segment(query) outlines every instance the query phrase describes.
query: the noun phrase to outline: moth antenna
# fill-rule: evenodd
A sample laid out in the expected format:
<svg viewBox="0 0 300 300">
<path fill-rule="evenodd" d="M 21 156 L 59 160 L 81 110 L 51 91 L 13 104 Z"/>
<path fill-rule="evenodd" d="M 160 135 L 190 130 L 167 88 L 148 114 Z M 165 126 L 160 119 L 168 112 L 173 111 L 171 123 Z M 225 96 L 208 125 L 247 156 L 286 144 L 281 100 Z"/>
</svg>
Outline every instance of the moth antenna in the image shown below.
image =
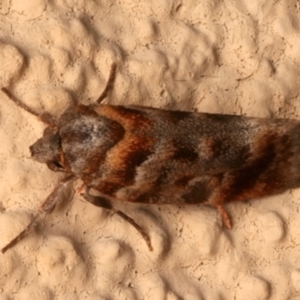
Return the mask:
<svg viewBox="0 0 300 300">
<path fill-rule="evenodd" d="M 116 63 L 112 63 L 110 71 L 110 74 L 106 85 L 105 88 L 100 96 L 96 102 L 98 104 L 100 104 L 104 98 L 105 99 L 107 96 L 109 91 L 113 88 L 113 84 L 115 79 L 115 75 L 116 67 L 117 66 Z"/>
<path fill-rule="evenodd" d="M 29 231 L 36 223 L 38 219 L 43 217 L 51 212 L 54 208 L 61 198 L 61 194 L 63 193 L 66 188 L 68 183 L 76 178 L 75 177 L 75 176 L 71 174 L 61 180 L 57 186 L 50 195 L 49 195 L 41 206 L 38 212 L 33 218 L 29 224 L 27 225 L 25 229 L 12 240 L 3 248 L 1 250 L 2 253 L 4 253 L 9 249 L 15 245 L 26 236 L 26 235 Z"/>
<path fill-rule="evenodd" d="M 37 117 L 37 118 L 51 127 L 57 127 L 57 123 L 54 117 L 47 113 L 45 113 L 41 114 L 35 111 L 31 108 L 16 98 L 10 93 L 8 89 L 4 88 L 0 89 L 6 94 L 8 98 L 12 101 L 18 106 L 31 114 Z"/>
<path fill-rule="evenodd" d="M 9 249 L 15 245 L 26 236 L 26 235 L 32 227 L 36 224 L 37 220 L 37 219 L 42 215 L 38 214 L 34 216 L 34 217 L 31 221 L 22 232 L 17 235 L 13 240 L 8 243 L 5 247 L 1 249 L 1 252 L 4 253 Z"/>
</svg>

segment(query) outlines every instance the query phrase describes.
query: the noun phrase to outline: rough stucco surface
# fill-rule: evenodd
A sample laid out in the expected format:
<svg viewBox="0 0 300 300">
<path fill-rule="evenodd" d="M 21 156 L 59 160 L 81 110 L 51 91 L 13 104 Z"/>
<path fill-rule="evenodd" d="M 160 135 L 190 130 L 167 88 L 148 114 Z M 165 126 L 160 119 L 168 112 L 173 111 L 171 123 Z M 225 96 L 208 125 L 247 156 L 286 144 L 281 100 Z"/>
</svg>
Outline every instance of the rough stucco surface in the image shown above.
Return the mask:
<svg viewBox="0 0 300 300">
<path fill-rule="evenodd" d="M 300 118 L 300 88 L 300 9 L 299 0 L 259 1 L 212 0 L 198 1 L 91 1 L 3 0 L 0 4 L 0 86 L 9 88 L 15 96 L 34 109 L 58 116 L 70 105 L 77 103 L 93 103 L 104 87 L 112 61 L 117 62 L 118 68 L 115 87 L 105 103 L 145 105 L 160 108 L 205 112 L 239 114 L 250 116 Z M 117 216 L 83 201 L 76 192 L 79 181 L 53 213 L 39 222 L 24 240 L 0 257 L 0 299 L 159 299 L 177 300 L 216 299 L 300 299 L 300 226 L 299 216 L 300 192 L 296 189 L 274 197 L 227 205 L 235 226 L 231 230 L 224 229 L 218 212 L 208 207 L 148 206 L 126 204 L 121 208 L 148 232 L 155 251 L 149 252 L 145 242 L 133 228 Z M 30 159 L 29 146 L 41 136 L 45 125 L 10 102 L 4 93 L 0 93 L 0 167 L 0 247 L 4 246 L 26 226 L 39 206 L 59 181 L 61 174 L 53 172 Z"/>
</svg>

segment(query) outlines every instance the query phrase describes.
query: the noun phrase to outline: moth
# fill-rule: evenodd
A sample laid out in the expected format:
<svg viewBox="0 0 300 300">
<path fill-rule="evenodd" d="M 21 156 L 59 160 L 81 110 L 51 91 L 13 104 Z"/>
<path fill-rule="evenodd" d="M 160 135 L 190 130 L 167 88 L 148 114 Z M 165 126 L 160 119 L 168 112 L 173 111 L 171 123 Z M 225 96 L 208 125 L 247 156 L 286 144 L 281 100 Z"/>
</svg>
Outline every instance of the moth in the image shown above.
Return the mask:
<svg viewBox="0 0 300 300">
<path fill-rule="evenodd" d="M 45 201 L 28 226 L 15 238 L 2 249 L 3 253 L 20 241 L 40 217 L 51 212 L 69 183 L 76 179 L 81 179 L 83 183 L 80 193 L 89 203 L 113 211 L 136 228 L 145 240 L 150 250 L 152 250 L 150 238 L 135 221 L 120 210 L 115 209 L 114 202 L 121 201 L 154 204 L 171 204 L 188 205 L 204 203 L 217 207 L 227 228 L 231 228 L 231 220 L 225 209 L 225 203 L 245 200 L 277 194 L 300 186 L 300 122 L 296 120 L 280 119 L 253 118 L 244 116 L 172 111 L 147 107 L 131 106 L 117 106 L 100 104 L 112 88 L 115 76 L 116 64 L 112 64 L 108 83 L 99 98 L 93 105 L 77 105 L 69 108 L 57 119 L 46 113 L 40 114 L 18 100 L 5 88 L 1 89 L 16 105 L 36 116 L 47 125 L 42 137 L 30 147 L 31 156 L 36 161 L 47 164 L 50 169 L 56 172 L 64 172 L 65 176 Z M 90 190 L 98 191 L 95 196 Z"/>
</svg>

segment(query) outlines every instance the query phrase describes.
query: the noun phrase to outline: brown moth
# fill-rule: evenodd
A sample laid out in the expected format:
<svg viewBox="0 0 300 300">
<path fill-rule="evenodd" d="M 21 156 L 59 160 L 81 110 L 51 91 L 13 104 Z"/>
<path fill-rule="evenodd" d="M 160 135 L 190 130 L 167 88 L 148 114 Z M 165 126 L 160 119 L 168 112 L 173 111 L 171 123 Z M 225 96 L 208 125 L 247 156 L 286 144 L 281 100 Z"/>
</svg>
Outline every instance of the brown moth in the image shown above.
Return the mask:
<svg viewBox="0 0 300 300">
<path fill-rule="evenodd" d="M 39 217 L 51 212 L 69 182 L 80 178 L 84 184 L 81 190 L 82 196 L 89 202 L 97 206 L 114 211 L 138 230 L 152 251 L 150 238 L 135 221 L 114 207 L 115 200 L 153 204 L 179 204 L 183 205 L 205 203 L 216 207 L 220 212 L 226 226 L 231 229 L 231 221 L 224 207 L 227 202 L 239 201 L 277 194 L 300 186 L 300 122 L 295 120 L 254 118 L 241 116 L 164 110 L 146 107 L 129 106 L 98 105 L 107 95 L 114 81 L 116 65 L 113 64 L 107 85 L 95 105 L 77 105 L 66 110 L 58 120 L 47 114 L 40 114 L 34 111 L 12 96 L 6 88 L 1 89 L 17 105 L 40 118 L 47 125 L 42 138 L 30 147 L 32 158 L 39 162 L 46 163 L 50 170 L 64 172 L 66 175 L 42 205 L 40 209 L 29 225 L 14 239 L 2 249 L 3 253 L 22 239 Z M 98 192 L 97 196 L 89 194 L 91 188 Z"/>
</svg>

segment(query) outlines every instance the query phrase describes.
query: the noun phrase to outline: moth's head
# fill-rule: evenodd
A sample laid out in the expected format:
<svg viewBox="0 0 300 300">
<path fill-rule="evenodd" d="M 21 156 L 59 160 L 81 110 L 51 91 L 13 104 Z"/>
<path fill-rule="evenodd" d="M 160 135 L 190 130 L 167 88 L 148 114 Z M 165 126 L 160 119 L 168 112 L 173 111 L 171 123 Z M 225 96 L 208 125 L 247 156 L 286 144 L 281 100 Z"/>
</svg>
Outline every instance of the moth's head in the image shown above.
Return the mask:
<svg viewBox="0 0 300 300">
<path fill-rule="evenodd" d="M 47 127 L 43 133 L 43 137 L 33 144 L 30 148 L 31 155 L 33 159 L 41 163 L 46 163 L 49 167 L 49 164 L 57 167 L 58 168 L 63 168 L 61 162 L 61 155 L 60 157 L 61 150 L 60 139 L 57 127 L 55 128 Z"/>
</svg>

